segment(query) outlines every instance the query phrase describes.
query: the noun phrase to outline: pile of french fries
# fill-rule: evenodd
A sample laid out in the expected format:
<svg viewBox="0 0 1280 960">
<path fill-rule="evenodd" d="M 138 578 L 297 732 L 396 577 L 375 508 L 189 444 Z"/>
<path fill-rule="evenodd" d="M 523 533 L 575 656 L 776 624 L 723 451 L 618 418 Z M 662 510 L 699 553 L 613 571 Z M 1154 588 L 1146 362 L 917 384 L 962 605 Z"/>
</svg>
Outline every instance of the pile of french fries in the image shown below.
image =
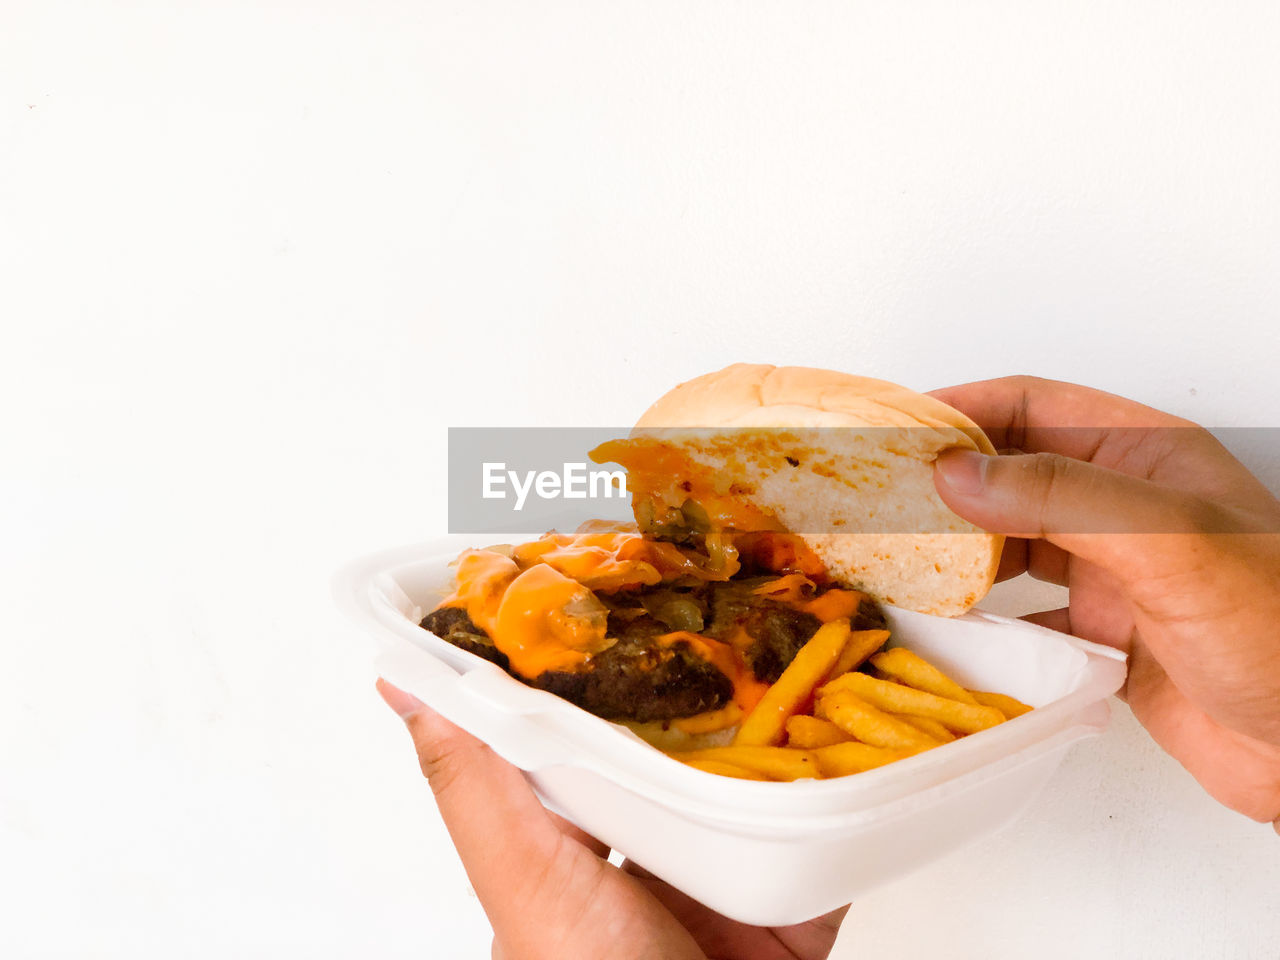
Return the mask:
<svg viewBox="0 0 1280 960">
<path fill-rule="evenodd" d="M 1028 711 L 1032 708 L 1007 695 L 966 689 L 924 659 L 904 648 L 882 649 L 890 634 L 887 630 L 851 631 L 847 618 L 822 625 L 742 721 L 731 745 L 671 753 L 673 757 L 699 770 L 742 779 L 784 781 L 845 776 L 881 766 L 993 726 Z M 875 675 L 858 669 L 869 660 Z"/>
</svg>

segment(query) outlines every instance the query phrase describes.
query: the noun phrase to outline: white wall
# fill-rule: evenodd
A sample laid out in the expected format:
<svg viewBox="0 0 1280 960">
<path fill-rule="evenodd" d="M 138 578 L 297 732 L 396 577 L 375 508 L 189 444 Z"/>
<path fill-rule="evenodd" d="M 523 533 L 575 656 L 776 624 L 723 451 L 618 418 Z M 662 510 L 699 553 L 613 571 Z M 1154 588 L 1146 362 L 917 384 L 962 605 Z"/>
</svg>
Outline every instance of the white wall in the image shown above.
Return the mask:
<svg viewBox="0 0 1280 960">
<path fill-rule="evenodd" d="M 439 533 L 445 524 L 444 429 L 463 424 L 626 424 L 671 383 L 738 359 L 834 366 L 923 388 L 1018 371 L 1094 384 L 1215 425 L 1272 425 L 1280 347 L 1280 18 L 1271 4 L 497 2 L 8 2 L 0 31 L 0 362 L 5 667 L 0 673 L 0 951 L 16 957 L 487 956 L 488 932 L 394 719 L 374 697 L 367 649 L 331 610 L 326 579 L 350 555 Z M 1273 957 L 1279 940 L 1277 837 L 1217 807 L 1121 713 L 1107 737 L 1076 752 L 1019 826 L 855 904 L 839 956 Z M 1280 488 L 1274 453 L 1244 452 Z M 997 602 L 1026 610 L 1036 598 L 1013 586 Z"/>
</svg>

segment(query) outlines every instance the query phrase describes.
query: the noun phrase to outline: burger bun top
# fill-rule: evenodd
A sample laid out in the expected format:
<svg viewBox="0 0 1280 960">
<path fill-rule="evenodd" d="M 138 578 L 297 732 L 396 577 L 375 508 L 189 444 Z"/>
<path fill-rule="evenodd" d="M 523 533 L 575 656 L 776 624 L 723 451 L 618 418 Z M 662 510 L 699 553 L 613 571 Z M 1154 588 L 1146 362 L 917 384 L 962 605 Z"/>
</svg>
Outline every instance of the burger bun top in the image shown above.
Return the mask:
<svg viewBox="0 0 1280 960">
<path fill-rule="evenodd" d="M 994 579 L 1004 538 L 979 529 L 952 512 L 939 497 L 933 483 L 933 462 L 941 450 L 959 447 L 990 455 L 996 452 L 989 439 L 968 417 L 937 399 L 882 380 L 815 368 L 736 364 L 681 384 L 657 400 L 641 417 L 631 435 L 674 448 L 691 468 L 733 480 L 733 494 L 756 510 L 776 516 L 782 527 L 801 537 L 826 566 L 828 575 L 885 603 L 930 614 L 955 616 L 970 608 L 989 591 Z M 651 491 L 631 489 L 637 502 Z"/>
</svg>

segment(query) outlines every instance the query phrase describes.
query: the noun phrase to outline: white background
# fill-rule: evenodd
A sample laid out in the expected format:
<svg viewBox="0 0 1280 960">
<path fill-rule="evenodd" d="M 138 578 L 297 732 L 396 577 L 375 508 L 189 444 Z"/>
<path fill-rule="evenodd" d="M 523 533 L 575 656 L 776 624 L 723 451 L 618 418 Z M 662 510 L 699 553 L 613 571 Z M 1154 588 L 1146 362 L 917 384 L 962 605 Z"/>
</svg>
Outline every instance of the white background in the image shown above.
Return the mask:
<svg viewBox="0 0 1280 960">
<path fill-rule="evenodd" d="M 0 953 L 13 957 L 488 957 L 488 932 L 395 718 L 376 700 L 366 644 L 335 616 L 326 588 L 331 571 L 351 556 L 443 531 L 446 426 L 625 424 L 674 382 L 739 359 L 836 367 L 924 388 L 1021 371 L 1097 385 L 1214 425 L 1271 425 L 1280 357 L 1280 18 L 1271 4 L 960 3 L 218 2 L 5 2 L 0 17 L 0 374 L 4 664 L 0 680 Z M 854 904 L 837 957 L 1273 957 L 1280 953 L 1280 837 L 1216 806 L 1119 708 L 1113 730 L 1076 751 L 1023 820 L 989 841 Z M 994 600 L 1004 610 L 1058 602 L 1012 586 Z M 1280 476 L 1262 451 L 1243 451 L 1276 489 Z"/>
</svg>

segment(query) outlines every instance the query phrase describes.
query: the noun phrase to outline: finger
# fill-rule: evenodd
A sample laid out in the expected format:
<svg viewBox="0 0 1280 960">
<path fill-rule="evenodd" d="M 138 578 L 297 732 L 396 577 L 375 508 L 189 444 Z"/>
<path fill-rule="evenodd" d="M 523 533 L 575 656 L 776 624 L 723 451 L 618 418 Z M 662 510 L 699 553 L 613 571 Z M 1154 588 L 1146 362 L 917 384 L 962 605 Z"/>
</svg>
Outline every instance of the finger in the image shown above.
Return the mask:
<svg viewBox="0 0 1280 960">
<path fill-rule="evenodd" d="M 1068 633 L 1072 632 L 1069 608 L 1064 607 L 1057 609 L 1033 613 L 1024 616 L 1019 619 L 1051 629 L 1059 632 Z"/>
<path fill-rule="evenodd" d="M 1014 538 L 1007 538 L 1004 543 L 995 579 L 997 583 L 1016 577 L 1028 571 L 1028 544 L 1032 542 L 1024 539 Z"/>
<path fill-rule="evenodd" d="M 561 834 L 581 844 L 601 858 L 607 858 L 609 854 L 609 847 L 560 815 L 548 811 L 539 804 L 539 808 L 546 815 Z M 378 689 L 387 703 L 402 717 L 408 717 L 425 708 L 421 701 L 383 680 L 378 681 Z M 448 723 L 441 718 L 441 723 Z"/>
<path fill-rule="evenodd" d="M 963 411 L 983 427 L 998 450 L 1012 448 L 1025 453 L 1053 453 L 1091 462 L 1249 512 L 1273 513 L 1276 498 L 1215 436 L 1193 422 L 1111 394 L 1078 385 L 1023 376 L 979 382 L 936 391 L 932 394 Z M 1275 532 L 1274 522 L 1267 528 Z"/>
<path fill-rule="evenodd" d="M 544 876 L 562 842 L 562 835 L 519 771 L 474 737 L 452 724 L 410 695 L 379 678 L 377 687 L 384 700 L 404 721 L 413 738 L 423 772 L 428 778 L 441 814 L 476 893 L 500 938 L 503 930 L 519 929 L 530 915 L 537 915 L 538 889 L 528 882 Z"/>
<path fill-rule="evenodd" d="M 1028 453 L 1051 452 L 1087 460 L 1111 431 L 1121 428 L 1191 426 L 1188 421 L 1125 398 L 1081 385 L 1026 376 L 1014 376 L 954 386 L 929 393 L 964 413 L 984 430 L 997 448 L 1011 447 Z"/>
<path fill-rule="evenodd" d="M 610 847 L 560 815 L 548 811 L 548 815 L 561 834 L 578 843 L 602 859 L 607 859 L 610 853 Z"/>
<path fill-rule="evenodd" d="M 658 878 L 645 868 L 628 858 L 623 861 L 621 868 L 623 871 L 637 877 L 644 879 L 656 880 Z"/>
<path fill-rule="evenodd" d="M 663 881 L 633 861 L 625 860 L 622 866 L 623 871 L 637 877 L 645 886 L 694 936 L 707 956 L 749 956 L 759 960 L 792 960 L 796 957 L 824 957 L 828 955 L 849 907 L 844 906 L 808 921 L 789 926 L 771 927 L 772 940 L 762 939 L 761 928 L 729 920 Z"/>
<path fill-rule="evenodd" d="M 1070 555 L 1060 547 L 1045 540 L 1023 541 L 1028 543 L 1028 552 L 1027 571 L 1031 577 L 1039 581 L 1064 586 L 1068 585 L 1070 574 Z"/>
<path fill-rule="evenodd" d="M 1068 584 L 1070 555 L 1060 548 L 1044 540 L 1030 540 L 1008 536 L 1004 544 L 995 580 L 1001 582 L 1026 573 L 1037 580 L 1063 586 Z"/>
<path fill-rule="evenodd" d="M 944 502 L 959 515 L 986 530 L 1017 537 L 1040 538 L 1120 575 L 1156 575 L 1170 563 L 1186 563 L 1173 546 L 1167 535 L 1195 536 L 1230 529 L 1226 512 L 1197 497 L 1078 460 L 1051 454 L 988 457 L 971 450 L 944 450 L 936 462 L 935 485 Z"/>
</svg>

